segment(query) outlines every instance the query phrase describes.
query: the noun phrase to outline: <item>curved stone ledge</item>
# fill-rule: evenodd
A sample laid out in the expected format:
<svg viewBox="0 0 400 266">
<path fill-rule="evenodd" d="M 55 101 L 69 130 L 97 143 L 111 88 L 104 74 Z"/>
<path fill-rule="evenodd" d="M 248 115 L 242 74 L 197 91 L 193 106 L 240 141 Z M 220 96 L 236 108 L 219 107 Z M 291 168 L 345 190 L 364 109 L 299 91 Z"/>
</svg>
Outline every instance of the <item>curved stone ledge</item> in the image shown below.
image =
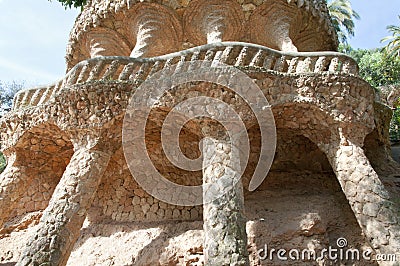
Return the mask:
<svg viewBox="0 0 400 266">
<path fill-rule="evenodd" d="M 61 81 L 47 87 L 24 90 L 18 93 L 14 99 L 13 110 L 29 106 L 37 106 L 45 103 L 56 94 L 64 87 L 96 80 L 110 80 L 131 81 L 135 83 L 139 83 L 143 81 L 152 74 L 162 69 L 181 62 L 211 61 L 214 63 L 221 63 L 241 68 L 248 67 L 256 68 L 264 71 L 267 70 L 286 74 L 299 73 L 319 73 L 330 72 L 338 74 L 345 74 L 358 75 L 358 67 L 356 62 L 351 58 L 343 54 L 335 52 L 316 52 L 286 53 L 265 47 L 260 45 L 237 42 L 224 42 L 209 44 L 162 56 L 150 58 L 110 57 L 100 57 L 87 60 L 81 62 L 71 69 Z"/>
</svg>

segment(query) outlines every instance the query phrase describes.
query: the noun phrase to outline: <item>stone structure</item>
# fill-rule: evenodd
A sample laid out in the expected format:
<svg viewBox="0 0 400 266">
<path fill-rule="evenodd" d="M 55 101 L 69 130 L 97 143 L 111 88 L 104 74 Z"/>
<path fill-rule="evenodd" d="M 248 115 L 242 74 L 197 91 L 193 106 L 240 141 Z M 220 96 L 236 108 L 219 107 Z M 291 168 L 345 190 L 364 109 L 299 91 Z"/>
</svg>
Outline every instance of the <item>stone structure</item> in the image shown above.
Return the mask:
<svg viewBox="0 0 400 266">
<path fill-rule="evenodd" d="M 372 86 L 358 77 L 358 67 L 352 59 L 334 51 L 337 47 L 337 39 L 323 1 L 299 0 L 157 0 L 141 1 L 129 0 L 107 1 L 94 0 L 89 2 L 76 20 L 67 49 L 67 75 L 51 86 L 24 90 L 16 94 L 12 111 L 1 119 L 2 150 L 8 161 L 7 167 L 0 177 L 0 228 L 7 229 L 7 222 L 18 216 L 39 210 L 42 214 L 37 229 L 26 245 L 16 265 L 66 265 L 85 219 L 94 225 L 108 220 L 130 223 L 148 221 L 195 221 L 204 218 L 204 258 L 207 265 L 245 265 L 256 263 L 253 248 L 255 241 L 246 237 L 244 205 L 249 194 L 239 182 L 220 198 L 199 206 L 177 206 L 160 201 L 149 194 L 131 176 L 123 153 L 122 126 L 130 98 L 139 86 L 156 72 L 176 65 L 175 72 L 184 71 L 178 66 L 203 61 L 212 64 L 221 63 L 240 69 L 256 82 L 271 106 L 275 119 L 278 141 L 277 150 L 270 174 L 273 184 L 288 169 L 310 173 L 321 173 L 333 171 L 367 242 L 376 254 L 395 254 L 400 252 L 399 204 L 397 187 L 399 166 L 388 157 L 388 123 L 390 119 L 390 108 L 377 101 Z M 197 158 L 203 152 L 205 169 L 191 172 L 174 167 L 162 151 L 160 131 L 167 112 L 181 101 L 196 96 L 210 96 L 228 103 L 240 116 L 246 124 L 250 140 L 250 160 L 245 170 L 243 184 L 246 189 L 260 153 L 260 130 L 245 101 L 223 86 L 197 80 L 174 87 L 155 104 L 146 127 L 146 146 L 157 170 L 169 180 L 182 185 L 198 185 L 217 181 L 220 177 L 217 170 L 235 175 L 240 169 L 228 170 L 225 162 L 233 154 L 224 147 L 230 145 L 219 125 L 198 120 L 185 126 L 180 133 L 181 149 L 188 158 Z M 221 150 L 209 152 L 206 144 L 200 153 L 199 140 L 206 136 L 214 138 Z M 266 180 L 257 191 L 269 189 Z M 302 225 L 308 234 L 316 229 Z"/>
</svg>

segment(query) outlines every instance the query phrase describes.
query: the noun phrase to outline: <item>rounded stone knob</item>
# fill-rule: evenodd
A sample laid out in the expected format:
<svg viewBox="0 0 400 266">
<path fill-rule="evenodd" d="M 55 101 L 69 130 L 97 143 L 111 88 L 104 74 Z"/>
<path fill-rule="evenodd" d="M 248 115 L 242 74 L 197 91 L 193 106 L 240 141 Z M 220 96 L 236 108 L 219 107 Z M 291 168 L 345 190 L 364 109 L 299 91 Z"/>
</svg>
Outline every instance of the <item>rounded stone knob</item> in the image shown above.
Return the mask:
<svg viewBox="0 0 400 266">
<path fill-rule="evenodd" d="M 131 48 L 123 36 L 119 34 L 115 31 L 110 29 L 104 28 L 96 28 L 86 34 L 86 40 L 85 45 L 87 52 L 90 56 L 92 58 L 100 56 L 129 56 Z"/>
<path fill-rule="evenodd" d="M 131 57 L 152 57 L 178 51 L 182 42 L 182 28 L 180 23 L 173 10 L 162 5 L 149 3 L 142 3 L 134 6 L 132 10 L 131 8 L 127 17 L 127 24 L 129 38 L 132 43 L 136 43 L 131 53 Z"/>
<path fill-rule="evenodd" d="M 184 14 L 184 22 L 185 32 L 188 36 L 190 40 L 198 45 L 224 41 L 232 41 L 240 39 L 242 32 L 242 24 L 244 21 L 244 15 L 241 7 L 237 1 L 227 0 L 194 0 L 196 1 L 191 1 Z"/>
</svg>

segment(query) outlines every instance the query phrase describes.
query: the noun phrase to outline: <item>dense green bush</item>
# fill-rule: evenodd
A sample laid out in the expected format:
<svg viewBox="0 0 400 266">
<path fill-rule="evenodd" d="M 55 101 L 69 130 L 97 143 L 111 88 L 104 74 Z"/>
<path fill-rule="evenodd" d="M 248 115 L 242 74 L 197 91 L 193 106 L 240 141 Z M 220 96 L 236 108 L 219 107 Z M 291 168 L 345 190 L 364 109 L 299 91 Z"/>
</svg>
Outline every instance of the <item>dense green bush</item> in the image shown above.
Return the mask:
<svg viewBox="0 0 400 266">
<path fill-rule="evenodd" d="M 393 117 L 390 126 L 389 132 L 391 141 L 395 142 L 399 142 L 400 140 L 400 99 L 397 101 L 396 108 L 393 112 Z"/>
<path fill-rule="evenodd" d="M 367 81 L 372 85 L 376 87 L 400 83 L 400 57 L 388 57 L 386 53 L 380 50 L 376 49 L 367 51 L 360 59 L 360 75 Z"/>
<path fill-rule="evenodd" d="M 369 49 L 354 49 L 347 45 L 342 44 L 339 48 L 340 51 L 345 53 L 352 57 L 356 60 L 359 65 L 360 69 L 360 76 L 367 81 L 373 86 L 377 88 L 381 86 L 397 84 L 400 84 L 400 57 L 395 57 L 389 56 L 383 48 Z"/>
</svg>

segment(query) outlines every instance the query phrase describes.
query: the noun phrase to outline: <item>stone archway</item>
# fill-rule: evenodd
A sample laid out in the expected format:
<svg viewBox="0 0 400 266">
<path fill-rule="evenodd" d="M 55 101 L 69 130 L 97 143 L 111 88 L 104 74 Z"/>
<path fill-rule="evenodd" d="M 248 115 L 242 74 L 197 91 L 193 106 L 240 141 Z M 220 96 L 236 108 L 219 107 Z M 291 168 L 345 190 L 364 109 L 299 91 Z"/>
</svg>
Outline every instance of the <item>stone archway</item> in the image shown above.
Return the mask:
<svg viewBox="0 0 400 266">
<path fill-rule="evenodd" d="M 73 153 L 73 148 L 68 136 L 64 133 L 56 126 L 52 124 L 43 124 L 29 130 L 19 139 L 17 144 L 11 149 L 4 151 L 8 159 L 8 164 L 1 176 L 2 193 L 0 202 L 1 206 L 1 220 L 0 227 L 2 227 L 3 223 L 13 218 L 32 212 L 41 211 L 45 209 Z M 14 223 L 5 225 L 15 227 Z"/>
<path fill-rule="evenodd" d="M 363 246 L 368 246 L 367 240 L 362 236 L 362 232 L 326 156 L 321 149 L 298 130 L 278 128 L 277 133 L 277 148 L 274 162 L 268 175 L 264 182 L 255 192 L 245 193 L 245 209 L 248 220 L 247 227 L 250 258 L 251 265 L 287 265 L 292 265 L 288 262 L 278 260 L 275 254 L 273 261 L 267 258 L 262 259 L 256 254 L 266 246 L 270 249 L 308 249 L 317 251 L 329 246 L 336 247 L 336 241 L 340 238 L 346 238 L 350 247 L 362 250 Z M 258 136 L 255 128 L 250 128 L 249 134 L 256 146 Z M 364 265 L 377 265 L 366 261 Z M 307 261 L 295 261 L 307 265 Z"/>
<path fill-rule="evenodd" d="M 394 253 L 398 247 L 398 241 L 397 232 L 398 224 L 396 214 L 396 209 L 398 208 L 377 174 L 369 162 L 362 149 L 363 141 L 368 132 L 362 126 L 355 123 L 338 123 L 327 113 L 311 105 L 305 104 L 286 104 L 275 108 L 274 112 L 277 126 L 278 128 L 284 128 L 297 131 L 299 135 L 303 135 L 311 140 L 326 156 L 345 196 L 359 225 L 366 237 L 365 238 L 377 253 Z M 357 130 L 356 134 L 353 130 Z"/>
</svg>

